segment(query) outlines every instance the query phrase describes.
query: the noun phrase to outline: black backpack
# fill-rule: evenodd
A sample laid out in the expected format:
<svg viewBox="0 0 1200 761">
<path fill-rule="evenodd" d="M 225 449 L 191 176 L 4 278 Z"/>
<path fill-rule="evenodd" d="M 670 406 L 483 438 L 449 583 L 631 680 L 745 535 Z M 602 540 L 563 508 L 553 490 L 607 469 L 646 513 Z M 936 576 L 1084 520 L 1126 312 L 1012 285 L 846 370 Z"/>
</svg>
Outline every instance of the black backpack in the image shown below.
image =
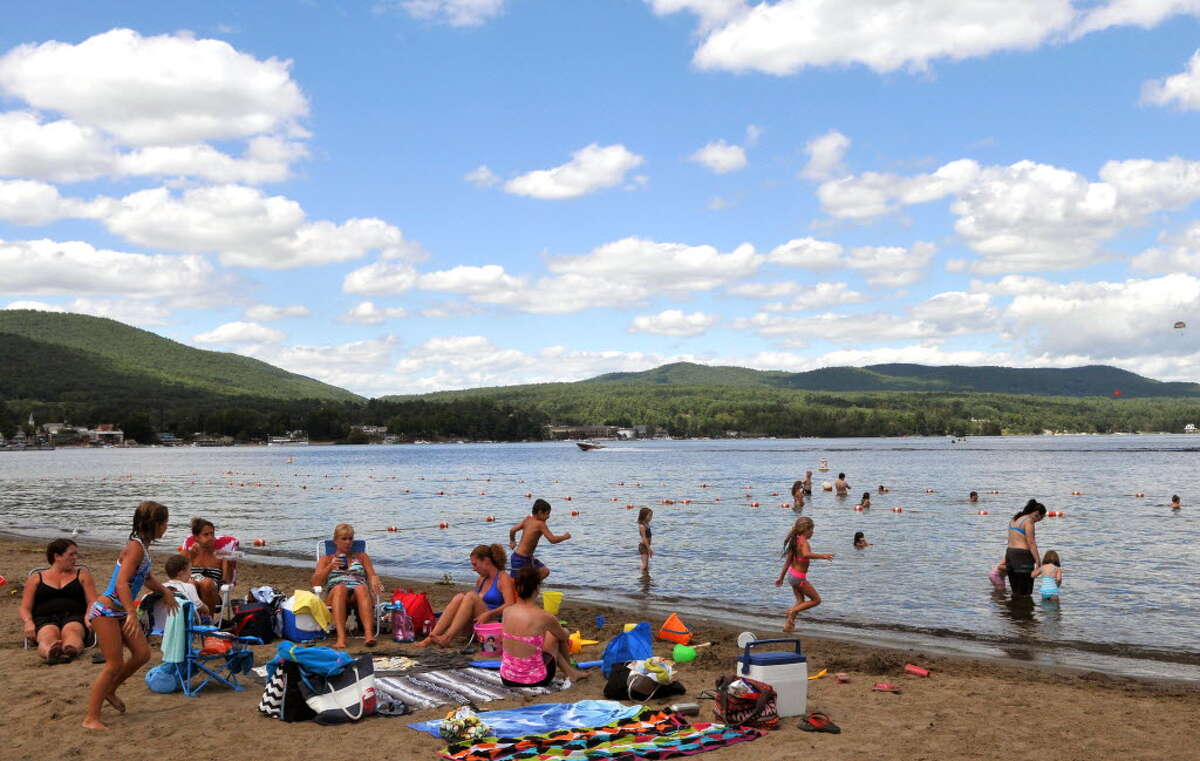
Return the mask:
<svg viewBox="0 0 1200 761">
<path fill-rule="evenodd" d="M 259 638 L 265 645 L 275 640 L 275 634 L 273 622 L 278 604 L 274 602 L 267 604 L 255 602 L 246 604 L 237 609 L 232 619 L 226 627 L 227 631 L 238 636 L 250 636 Z"/>
</svg>

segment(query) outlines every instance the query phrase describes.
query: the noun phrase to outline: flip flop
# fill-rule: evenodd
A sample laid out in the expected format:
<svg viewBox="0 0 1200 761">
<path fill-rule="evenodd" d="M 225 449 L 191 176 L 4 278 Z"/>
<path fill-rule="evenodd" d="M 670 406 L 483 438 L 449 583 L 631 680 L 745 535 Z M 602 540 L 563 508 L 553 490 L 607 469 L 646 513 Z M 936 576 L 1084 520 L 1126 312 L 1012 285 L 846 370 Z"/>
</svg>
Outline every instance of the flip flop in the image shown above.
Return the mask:
<svg viewBox="0 0 1200 761">
<path fill-rule="evenodd" d="M 889 683 L 875 683 L 872 688 L 873 691 L 886 692 L 897 694 L 901 694 L 901 690 L 897 685 Z"/>
<path fill-rule="evenodd" d="M 377 644 L 377 639 L 373 638 L 363 640 L 366 647 L 375 647 Z"/>
<path fill-rule="evenodd" d="M 799 728 L 806 731 L 817 732 L 823 732 L 835 734 L 841 734 L 841 729 L 826 714 L 819 712 L 813 712 L 800 719 Z"/>
</svg>

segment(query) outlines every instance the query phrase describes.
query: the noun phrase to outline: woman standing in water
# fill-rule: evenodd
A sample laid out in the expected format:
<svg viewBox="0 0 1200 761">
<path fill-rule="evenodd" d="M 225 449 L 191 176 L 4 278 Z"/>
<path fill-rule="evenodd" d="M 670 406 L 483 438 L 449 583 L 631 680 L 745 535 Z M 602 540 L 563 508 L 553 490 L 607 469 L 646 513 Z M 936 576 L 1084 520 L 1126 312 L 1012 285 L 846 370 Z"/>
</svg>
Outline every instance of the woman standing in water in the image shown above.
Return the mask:
<svg viewBox="0 0 1200 761">
<path fill-rule="evenodd" d="M 1013 516 L 1007 530 L 1007 548 L 1005 557 L 1009 582 L 1013 596 L 1028 596 L 1032 594 L 1032 573 L 1041 563 L 1035 535 L 1035 524 L 1044 518 L 1046 514 L 1045 506 L 1031 498 L 1022 510 Z"/>
</svg>

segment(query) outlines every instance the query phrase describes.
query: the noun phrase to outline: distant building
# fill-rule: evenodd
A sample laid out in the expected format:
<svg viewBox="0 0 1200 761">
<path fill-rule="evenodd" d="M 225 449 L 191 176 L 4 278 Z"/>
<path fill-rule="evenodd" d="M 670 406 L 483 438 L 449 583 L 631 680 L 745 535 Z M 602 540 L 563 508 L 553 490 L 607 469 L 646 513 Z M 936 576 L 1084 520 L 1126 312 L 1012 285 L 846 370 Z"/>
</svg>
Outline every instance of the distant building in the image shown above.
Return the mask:
<svg viewBox="0 0 1200 761">
<path fill-rule="evenodd" d="M 544 428 L 548 439 L 580 439 L 603 438 L 613 438 L 617 436 L 618 426 L 595 425 L 561 426 L 549 425 Z"/>
<path fill-rule="evenodd" d="M 172 433 L 160 433 L 158 436 L 159 442 L 164 446 L 178 446 L 182 444 L 182 440 Z"/>
<path fill-rule="evenodd" d="M 124 444 L 124 435 L 122 430 L 116 428 L 114 424 L 99 424 L 95 429 L 87 430 L 83 434 L 93 443 L 100 445 L 109 445 L 118 446 Z"/>
<path fill-rule="evenodd" d="M 383 436 L 387 434 L 387 426 L 380 426 L 362 425 L 360 426 L 351 426 L 351 430 L 357 430 L 369 436 Z"/>
<path fill-rule="evenodd" d="M 1195 424 L 1190 423 L 1185 425 L 1183 433 L 1198 433 L 1197 428 Z"/>
</svg>

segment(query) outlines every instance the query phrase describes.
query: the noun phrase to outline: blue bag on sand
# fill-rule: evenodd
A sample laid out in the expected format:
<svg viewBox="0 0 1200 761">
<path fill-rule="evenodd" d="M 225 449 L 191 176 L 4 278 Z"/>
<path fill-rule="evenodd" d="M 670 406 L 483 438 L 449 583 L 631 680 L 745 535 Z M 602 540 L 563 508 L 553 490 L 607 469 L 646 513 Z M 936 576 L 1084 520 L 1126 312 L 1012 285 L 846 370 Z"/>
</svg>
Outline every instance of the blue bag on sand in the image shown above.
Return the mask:
<svg viewBox="0 0 1200 761">
<path fill-rule="evenodd" d="M 178 674 L 177 664 L 171 663 L 164 663 L 150 669 L 145 676 L 146 684 L 151 691 L 158 693 L 172 693 L 180 690 L 181 686 Z"/>
<path fill-rule="evenodd" d="M 602 656 L 601 670 L 606 677 L 610 675 L 614 665 L 618 663 L 645 659 L 653 656 L 652 632 L 649 622 L 642 622 L 629 631 L 620 633 L 608 642 Z"/>
<path fill-rule="evenodd" d="M 275 668 L 279 662 L 286 660 L 294 662 L 299 665 L 302 671 L 323 676 L 332 676 L 340 674 L 347 665 L 355 662 L 355 658 L 344 652 L 321 646 L 304 646 L 285 640 L 277 643 L 277 657 L 267 664 L 269 678 L 273 677 Z"/>
</svg>

